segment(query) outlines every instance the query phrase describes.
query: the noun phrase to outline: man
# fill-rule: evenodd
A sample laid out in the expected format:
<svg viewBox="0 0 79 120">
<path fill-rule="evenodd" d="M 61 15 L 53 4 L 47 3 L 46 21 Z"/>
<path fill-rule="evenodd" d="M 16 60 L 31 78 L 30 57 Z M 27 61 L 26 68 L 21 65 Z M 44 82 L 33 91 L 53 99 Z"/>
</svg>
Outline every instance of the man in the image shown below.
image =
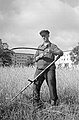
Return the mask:
<svg viewBox="0 0 79 120">
<path fill-rule="evenodd" d="M 63 51 L 59 49 L 56 45 L 51 43 L 49 40 L 49 36 L 50 32 L 47 30 L 43 30 L 40 32 L 41 38 L 42 36 L 44 43 L 43 41 L 43 45 L 42 43 L 38 48 L 44 50 L 42 51 L 40 50 L 36 51 L 35 57 L 36 63 L 37 61 L 37 66 L 35 74 L 34 78 L 35 77 L 43 70 L 53 61 L 54 61 L 56 55 L 61 56 L 63 55 Z M 34 83 L 33 86 L 33 104 L 36 106 L 40 104 L 40 89 L 42 84 L 45 78 L 47 83 L 47 84 L 49 88 L 50 96 L 50 101 L 51 105 L 56 105 L 56 102 L 58 98 L 57 93 L 56 86 L 56 82 L 55 69 L 55 67 L 56 69 L 55 64 L 54 64 L 48 69 L 39 77 L 37 79 Z"/>
</svg>

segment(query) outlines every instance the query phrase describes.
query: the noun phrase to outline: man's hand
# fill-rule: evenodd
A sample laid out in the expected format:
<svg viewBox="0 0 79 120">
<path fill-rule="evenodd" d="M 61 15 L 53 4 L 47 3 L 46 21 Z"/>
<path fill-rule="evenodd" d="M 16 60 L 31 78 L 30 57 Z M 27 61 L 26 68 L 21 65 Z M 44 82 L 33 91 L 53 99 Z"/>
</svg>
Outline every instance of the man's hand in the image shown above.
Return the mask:
<svg viewBox="0 0 79 120">
<path fill-rule="evenodd" d="M 40 54 L 38 54 L 40 55 L 36 57 L 36 61 L 37 61 L 45 55 L 42 53 Z"/>
<path fill-rule="evenodd" d="M 44 56 L 47 54 L 51 53 L 51 50 L 50 49 L 46 49 L 43 54 L 44 54 Z"/>
<path fill-rule="evenodd" d="M 42 58 L 44 55 L 42 52 L 39 56 L 39 58 Z"/>
</svg>

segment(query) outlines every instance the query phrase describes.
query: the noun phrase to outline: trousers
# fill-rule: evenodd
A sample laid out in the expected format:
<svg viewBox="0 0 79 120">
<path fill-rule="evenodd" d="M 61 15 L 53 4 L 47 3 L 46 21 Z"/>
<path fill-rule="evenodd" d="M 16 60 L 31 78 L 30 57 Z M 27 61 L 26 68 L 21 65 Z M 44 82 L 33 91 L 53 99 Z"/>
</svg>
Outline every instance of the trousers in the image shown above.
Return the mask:
<svg viewBox="0 0 79 120">
<path fill-rule="evenodd" d="M 49 69 L 45 71 L 46 72 L 41 75 L 41 77 L 40 75 L 34 83 L 33 86 L 33 104 L 37 104 L 36 103 L 38 104 L 40 100 L 40 89 L 44 80 L 46 79 L 46 82 L 49 88 L 50 96 L 50 100 L 52 100 L 56 101 L 58 99 L 56 85 L 56 80 L 55 69 L 52 69 L 52 67 L 50 68 Z M 37 68 L 34 76 L 35 77 L 41 72 L 43 71 Z"/>
</svg>

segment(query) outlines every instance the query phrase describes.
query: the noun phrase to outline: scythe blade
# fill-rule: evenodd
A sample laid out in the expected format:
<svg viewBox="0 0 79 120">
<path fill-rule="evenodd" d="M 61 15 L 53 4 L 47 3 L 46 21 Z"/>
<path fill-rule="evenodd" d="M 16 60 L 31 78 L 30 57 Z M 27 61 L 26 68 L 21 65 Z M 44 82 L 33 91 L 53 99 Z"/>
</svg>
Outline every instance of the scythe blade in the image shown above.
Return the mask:
<svg viewBox="0 0 79 120">
<path fill-rule="evenodd" d="M 43 51 L 45 50 L 41 49 L 30 47 L 15 47 L 10 50 L 22 49 L 27 49 L 38 50 Z"/>
</svg>

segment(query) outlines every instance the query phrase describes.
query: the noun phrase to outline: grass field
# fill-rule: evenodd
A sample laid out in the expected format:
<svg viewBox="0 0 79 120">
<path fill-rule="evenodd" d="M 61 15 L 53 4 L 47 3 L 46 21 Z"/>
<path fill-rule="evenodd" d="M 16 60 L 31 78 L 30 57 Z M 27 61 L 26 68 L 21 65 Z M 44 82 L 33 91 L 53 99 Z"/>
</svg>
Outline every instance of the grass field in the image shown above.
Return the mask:
<svg viewBox="0 0 79 120">
<path fill-rule="evenodd" d="M 33 79 L 35 68 L 30 67 L 18 68 L 11 67 L 10 69 L 9 67 L 3 68 L 1 66 L 0 71 L 0 120 L 33 120 L 32 114 L 33 115 L 35 116 L 34 120 L 36 119 L 37 120 L 78 120 L 79 118 L 79 69 L 57 69 L 56 73 L 57 81 L 57 88 L 59 100 L 58 101 L 59 105 L 55 107 L 54 105 L 52 108 L 48 102 L 49 100 L 49 90 L 47 85 L 45 81 L 44 82 L 41 89 L 41 98 L 44 103 L 45 106 L 46 107 L 40 110 L 39 109 L 34 112 L 36 113 L 33 113 L 33 109 L 32 100 L 33 100 L 32 93 L 32 85 L 28 88 L 12 102 L 9 102 L 20 90 L 29 84 L 28 78 L 29 79 Z"/>
</svg>

